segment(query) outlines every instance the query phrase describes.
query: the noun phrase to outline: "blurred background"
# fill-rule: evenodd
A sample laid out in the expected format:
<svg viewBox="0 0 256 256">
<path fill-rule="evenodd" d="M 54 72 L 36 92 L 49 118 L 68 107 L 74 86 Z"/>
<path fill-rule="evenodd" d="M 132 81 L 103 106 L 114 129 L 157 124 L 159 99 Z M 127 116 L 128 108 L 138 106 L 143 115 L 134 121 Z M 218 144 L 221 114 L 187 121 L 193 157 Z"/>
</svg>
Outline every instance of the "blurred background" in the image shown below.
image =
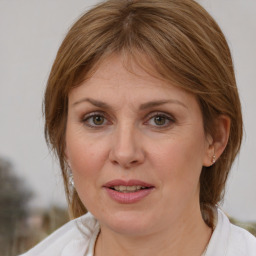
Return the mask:
<svg viewBox="0 0 256 256">
<path fill-rule="evenodd" d="M 32 246 L 68 220 L 67 208 L 59 168 L 56 160 L 47 149 L 43 135 L 42 100 L 45 86 L 49 72 L 59 46 L 70 26 L 85 10 L 99 2 L 94 0 L 46 0 L 42 1 L 28 0 L 0 0 L 0 256 L 12 256 L 26 250 Z M 232 51 L 243 110 L 245 134 L 241 152 L 233 167 L 229 179 L 223 208 L 226 213 L 255 234 L 256 210 L 256 173 L 254 161 L 256 157 L 256 120 L 255 116 L 256 108 L 255 98 L 256 88 L 256 0 L 198 0 L 215 18 L 223 30 Z"/>
</svg>

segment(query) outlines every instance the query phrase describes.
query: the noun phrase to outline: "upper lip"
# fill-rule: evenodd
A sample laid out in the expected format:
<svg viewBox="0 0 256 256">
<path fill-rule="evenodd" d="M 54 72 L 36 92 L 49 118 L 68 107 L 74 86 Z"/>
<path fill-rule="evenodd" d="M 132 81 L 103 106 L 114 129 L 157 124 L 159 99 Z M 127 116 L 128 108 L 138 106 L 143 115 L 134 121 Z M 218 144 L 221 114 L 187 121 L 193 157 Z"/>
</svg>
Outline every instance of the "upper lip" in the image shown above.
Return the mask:
<svg viewBox="0 0 256 256">
<path fill-rule="evenodd" d="M 114 180 L 110 181 L 103 185 L 103 187 L 108 187 L 108 188 L 116 186 L 134 186 L 151 187 L 155 187 L 151 184 L 147 183 L 143 181 L 137 180 L 129 180 L 127 181 L 119 179 Z"/>
</svg>

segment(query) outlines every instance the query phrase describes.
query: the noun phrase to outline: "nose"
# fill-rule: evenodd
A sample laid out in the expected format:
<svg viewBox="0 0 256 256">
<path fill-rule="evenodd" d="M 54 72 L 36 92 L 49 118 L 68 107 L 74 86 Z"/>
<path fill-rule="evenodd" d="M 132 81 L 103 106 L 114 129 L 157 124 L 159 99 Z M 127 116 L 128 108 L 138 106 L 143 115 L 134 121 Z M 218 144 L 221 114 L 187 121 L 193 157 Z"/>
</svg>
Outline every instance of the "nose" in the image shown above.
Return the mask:
<svg viewBox="0 0 256 256">
<path fill-rule="evenodd" d="M 117 127 L 113 135 L 109 157 L 110 161 L 115 165 L 119 165 L 123 168 L 128 169 L 136 166 L 144 162 L 145 157 L 145 153 L 143 150 L 143 145 L 141 135 L 135 128 L 130 125 L 124 125 Z"/>
</svg>

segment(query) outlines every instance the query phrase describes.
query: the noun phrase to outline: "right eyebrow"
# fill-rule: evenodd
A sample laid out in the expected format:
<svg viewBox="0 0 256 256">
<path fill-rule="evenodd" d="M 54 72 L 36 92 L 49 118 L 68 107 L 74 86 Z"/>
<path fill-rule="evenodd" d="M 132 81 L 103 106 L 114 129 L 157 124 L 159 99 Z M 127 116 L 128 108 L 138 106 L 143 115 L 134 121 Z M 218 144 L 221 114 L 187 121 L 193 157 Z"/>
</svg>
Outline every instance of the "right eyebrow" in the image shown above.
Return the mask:
<svg viewBox="0 0 256 256">
<path fill-rule="evenodd" d="M 112 107 L 106 103 L 101 101 L 89 98 L 84 98 L 82 99 L 77 101 L 72 104 L 72 106 L 75 106 L 79 104 L 84 102 L 88 102 L 97 107 L 102 108 L 108 109 L 112 109 Z"/>
</svg>

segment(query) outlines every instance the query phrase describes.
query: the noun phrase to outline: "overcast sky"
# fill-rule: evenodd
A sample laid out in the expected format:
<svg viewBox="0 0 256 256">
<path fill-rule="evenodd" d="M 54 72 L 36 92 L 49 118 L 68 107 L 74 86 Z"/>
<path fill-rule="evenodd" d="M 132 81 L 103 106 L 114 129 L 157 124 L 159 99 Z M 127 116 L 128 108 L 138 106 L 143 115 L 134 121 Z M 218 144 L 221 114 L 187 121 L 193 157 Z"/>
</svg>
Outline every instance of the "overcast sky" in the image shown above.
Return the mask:
<svg viewBox="0 0 256 256">
<path fill-rule="evenodd" d="M 54 203 L 65 205 L 65 197 L 62 188 L 62 183 L 58 166 L 50 154 L 46 146 L 43 135 L 43 123 L 41 107 L 44 89 L 50 69 L 58 48 L 67 30 L 80 14 L 90 6 L 95 4 L 99 1 L 79 0 L 0 0 L 0 147 L 0 156 L 9 160 L 13 163 L 17 174 L 25 180 L 27 184 L 35 193 L 33 204 L 37 206 L 47 206 Z M 256 220 L 256 170 L 255 166 L 256 152 L 256 100 L 256 0 L 202 0 L 200 1 L 215 18 L 226 35 L 232 51 L 235 65 L 237 80 L 241 98 L 244 116 L 245 136 L 241 153 L 232 170 L 228 185 L 225 199 L 224 210 L 233 216 L 242 220 Z"/>
</svg>

